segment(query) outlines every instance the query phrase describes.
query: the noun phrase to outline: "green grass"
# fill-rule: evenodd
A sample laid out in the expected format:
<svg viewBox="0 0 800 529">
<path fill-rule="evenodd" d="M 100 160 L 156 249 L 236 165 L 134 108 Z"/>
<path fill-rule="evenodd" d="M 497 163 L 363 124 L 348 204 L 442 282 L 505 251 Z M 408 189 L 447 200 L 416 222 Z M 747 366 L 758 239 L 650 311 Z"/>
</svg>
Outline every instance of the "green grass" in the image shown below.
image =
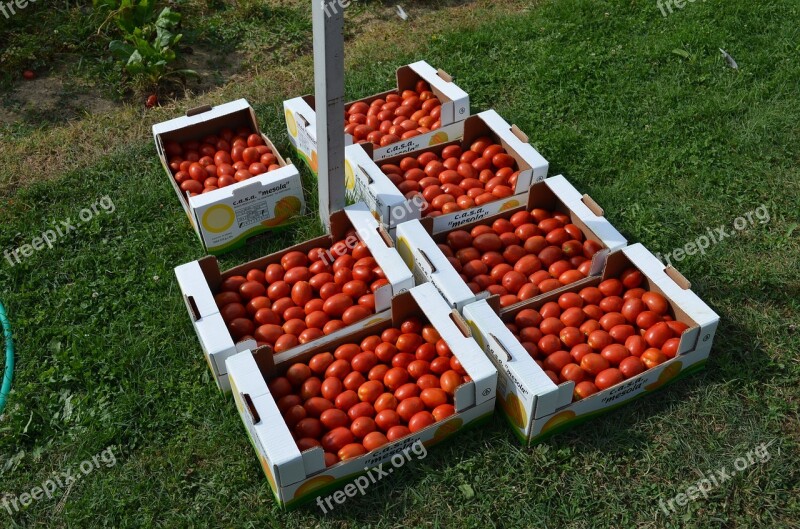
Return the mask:
<svg viewBox="0 0 800 529">
<path fill-rule="evenodd" d="M 313 505 L 288 514 L 277 509 L 231 400 L 216 393 L 173 276 L 173 267 L 201 256 L 201 249 L 147 141 L 130 145 L 86 168 L 19 190 L 0 205 L 0 250 L 18 246 L 107 194 L 113 199 L 117 212 L 94 218 L 75 233 L 13 267 L 0 262 L 0 297 L 5 302 L 17 336 L 18 366 L 8 409 L 0 421 L 0 491 L 17 495 L 113 445 L 119 448 L 117 466 L 99 469 L 53 499 L 44 499 L 12 517 L 0 509 L 3 526 L 50 527 L 263 527 L 421 527 L 794 527 L 800 514 L 796 485 L 800 481 L 797 364 L 800 246 L 798 242 L 800 111 L 798 49 L 799 6 L 791 1 L 691 3 L 664 19 L 653 2 L 553 0 L 470 31 L 448 26 L 448 19 L 411 53 L 396 53 L 375 41 L 377 60 L 363 59 L 346 77 L 349 99 L 369 95 L 390 85 L 396 66 L 421 57 L 455 75 L 478 111 L 493 108 L 522 128 L 551 163 L 551 174 L 564 173 L 579 190 L 590 193 L 605 209 L 608 219 L 632 241 L 664 254 L 764 204 L 772 219 L 675 265 L 722 318 L 707 370 L 663 391 L 529 448 L 520 446 L 500 417 L 442 446 L 324 517 Z M 769 461 L 751 467 L 669 518 L 659 511 L 658 499 L 668 500 L 709 472 L 725 468 L 762 442 L 772 442 Z M 301 228 L 223 258 L 226 268 L 322 233 L 313 214 Z M 262 125 L 284 153 L 289 153 L 280 103 L 290 93 L 255 104 Z M 739 71 L 724 66 L 720 46 L 737 58 Z M 305 172 L 312 213 L 316 187 Z"/>
</svg>

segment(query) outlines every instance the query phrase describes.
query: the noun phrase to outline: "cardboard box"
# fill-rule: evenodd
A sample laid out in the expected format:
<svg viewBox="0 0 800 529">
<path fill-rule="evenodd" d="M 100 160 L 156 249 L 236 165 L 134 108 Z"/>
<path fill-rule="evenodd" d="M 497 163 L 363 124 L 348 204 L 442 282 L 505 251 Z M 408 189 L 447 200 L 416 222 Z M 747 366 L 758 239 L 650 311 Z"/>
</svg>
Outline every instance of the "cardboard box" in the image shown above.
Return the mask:
<svg viewBox="0 0 800 529">
<path fill-rule="evenodd" d="M 392 232 L 403 222 L 421 218 L 425 202 L 420 194 L 408 199 L 404 195 L 378 167 L 384 164 L 398 164 L 407 155 L 416 157 L 426 152 L 434 152 L 439 156 L 444 148 L 450 145 L 460 145 L 465 152 L 478 137 L 491 136 L 497 144 L 501 144 L 516 161 L 520 172 L 514 192 L 514 196 L 501 199 L 473 208 L 433 218 L 433 234 L 448 231 L 466 223 L 480 220 L 504 211 L 518 207 L 526 201 L 525 196 L 530 186 L 547 178 L 549 163 L 538 151 L 528 143 L 528 137 L 515 126 L 511 126 L 492 109 L 469 118 L 464 123 L 463 136 L 457 141 L 404 153 L 387 158 L 373 157 L 369 155 L 370 146 L 352 145 L 346 149 L 346 170 L 354 175 L 353 195 L 356 199 L 366 202 L 378 219 Z"/>
<path fill-rule="evenodd" d="M 470 221 L 453 229 L 470 231 L 476 225 L 490 225 L 499 218 L 509 218 L 519 211 L 541 208 L 566 213 L 581 230 L 586 238 L 600 243 L 605 248 L 593 256 L 591 276 L 601 273 L 608 252 L 625 246 L 628 242 L 605 218 L 602 211 L 587 194 L 582 196 L 563 176 L 559 175 L 533 185 L 527 195 L 520 196 L 520 203 L 512 209 L 475 221 Z M 431 235 L 430 219 L 423 221 L 411 221 L 399 225 L 396 230 L 397 248 L 404 261 L 412 270 L 418 283 L 431 281 L 450 304 L 459 310 L 468 304 L 488 296 L 487 292 L 474 295 L 456 270 L 438 247 L 438 243 L 446 243 L 448 233 L 452 230 Z M 569 287 L 565 286 L 554 292 L 560 292 Z"/>
<path fill-rule="evenodd" d="M 220 284 L 225 278 L 236 275 L 244 275 L 253 268 L 265 269 L 269 264 L 280 262 L 282 256 L 291 251 L 307 252 L 316 247 L 329 248 L 335 241 L 343 239 L 348 230 L 356 228 L 359 239 L 366 243 L 377 263 L 383 268 L 389 284 L 379 289 L 375 294 L 376 314 L 368 318 L 336 332 L 276 356 L 298 353 L 320 344 L 328 343 L 373 323 L 387 319 L 392 297 L 414 287 L 412 274 L 405 266 L 390 240 L 363 204 L 357 204 L 331 215 L 331 235 L 320 237 L 223 272 L 220 271 L 218 261 L 213 257 L 207 257 L 175 268 L 177 279 L 196 333 L 217 385 L 224 392 L 229 390 L 225 360 L 239 352 L 256 348 L 257 344 L 253 341 L 235 343 L 221 315 L 214 299 Z"/>
<path fill-rule="evenodd" d="M 277 501 L 284 507 L 296 506 L 342 487 L 367 470 L 387 462 L 394 456 L 418 441 L 429 447 L 490 416 L 494 408 L 497 371 L 474 340 L 458 315 L 453 313 L 431 285 L 422 285 L 395 298 L 392 304 L 391 319 L 353 333 L 326 346 L 319 346 L 281 361 L 262 351 L 240 353 L 228 359 L 228 371 L 237 407 Z M 439 332 L 472 379 L 457 388 L 455 394 L 456 413 L 451 417 L 360 457 L 339 463 L 326 469 L 321 447 L 300 452 L 269 391 L 267 381 L 282 374 L 295 362 L 306 362 L 315 354 L 331 350 L 344 343 L 358 343 L 367 336 L 378 334 L 392 326 L 398 327 L 402 321 L 411 316 L 424 316 Z"/>
<path fill-rule="evenodd" d="M 458 87 L 447 73 L 435 69 L 425 61 L 420 61 L 397 69 L 397 88 L 346 104 L 346 108 L 358 101 L 370 103 L 376 99 L 408 89 L 413 90 L 419 80 L 425 80 L 431 86 L 431 90 L 442 102 L 441 128 L 430 133 L 396 143 L 380 149 L 375 152 L 376 159 L 392 156 L 400 152 L 407 152 L 426 146 L 448 141 L 453 138 L 459 137 L 463 128 L 457 125 L 470 115 L 469 95 Z M 316 176 L 318 170 L 315 101 L 313 94 L 293 99 L 284 102 L 284 111 L 290 140 L 300 156 Z M 353 145 L 353 136 L 345 133 L 345 145 Z"/>
<path fill-rule="evenodd" d="M 253 109 L 246 100 L 241 99 L 215 107 L 207 107 L 191 110 L 184 116 L 154 125 L 153 130 L 154 139 L 159 158 L 176 193 L 205 250 L 211 254 L 220 255 L 242 246 L 250 238 L 293 223 L 294 219 L 304 213 L 305 203 L 300 175 L 296 167 L 282 158 L 270 139 L 261 133 Z M 165 141 L 181 142 L 200 139 L 208 135 L 217 134 L 220 129 L 227 127 L 235 129 L 245 125 L 261 136 L 277 158 L 281 168 L 212 192 L 191 197 L 182 191 L 172 175 L 164 148 Z"/>
<path fill-rule="evenodd" d="M 608 258 L 602 276 L 594 278 L 587 284 L 573 286 L 568 290 L 576 292 L 587 286 L 594 286 L 607 278 L 618 277 L 621 272 L 634 265 L 646 276 L 642 287 L 663 294 L 670 303 L 670 314 L 677 320 L 685 323 L 690 327 L 682 334 L 678 353 L 675 358 L 580 401 L 572 402 L 574 383 L 570 381 L 556 385 L 533 360 L 519 342 L 505 326 L 504 322 L 513 321 L 517 313 L 526 308 L 538 309 L 547 302 L 556 300 L 564 292 L 551 294 L 539 300 L 532 300 L 510 310 L 502 310 L 499 317 L 488 301 L 482 300 L 464 308 L 464 315 L 476 338 L 499 371 L 498 390 L 498 403 L 516 435 L 525 443 L 533 443 L 615 408 L 643 395 L 650 393 L 701 368 L 708 357 L 719 320 L 718 315 L 690 290 L 690 284 L 673 267 L 666 267 L 641 244 L 636 244 L 612 253 Z"/>
</svg>

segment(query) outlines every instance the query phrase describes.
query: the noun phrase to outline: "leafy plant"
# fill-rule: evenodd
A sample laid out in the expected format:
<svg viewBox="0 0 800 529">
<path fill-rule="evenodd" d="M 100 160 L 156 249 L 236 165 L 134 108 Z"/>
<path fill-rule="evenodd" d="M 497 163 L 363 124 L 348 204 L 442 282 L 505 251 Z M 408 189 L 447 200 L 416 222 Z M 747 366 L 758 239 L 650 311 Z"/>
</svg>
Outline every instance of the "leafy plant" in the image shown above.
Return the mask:
<svg viewBox="0 0 800 529">
<path fill-rule="evenodd" d="M 166 7 L 156 17 L 155 2 L 151 0 L 94 0 L 95 8 L 112 10 L 105 22 L 113 20 L 124 36 L 121 40 L 110 41 L 109 49 L 114 57 L 130 77 L 151 88 L 156 87 L 167 78 L 198 76 L 195 71 L 184 69 L 173 70 L 170 65 L 178 59 L 177 46 L 184 35 L 177 33 L 182 15 Z"/>
<path fill-rule="evenodd" d="M 109 16 L 101 27 L 110 20 L 113 20 L 119 29 L 125 34 L 132 34 L 138 29 L 143 28 L 153 22 L 156 18 L 156 9 L 154 0 L 93 0 L 93 5 L 95 9 L 101 12 L 106 10 L 110 11 Z"/>
</svg>

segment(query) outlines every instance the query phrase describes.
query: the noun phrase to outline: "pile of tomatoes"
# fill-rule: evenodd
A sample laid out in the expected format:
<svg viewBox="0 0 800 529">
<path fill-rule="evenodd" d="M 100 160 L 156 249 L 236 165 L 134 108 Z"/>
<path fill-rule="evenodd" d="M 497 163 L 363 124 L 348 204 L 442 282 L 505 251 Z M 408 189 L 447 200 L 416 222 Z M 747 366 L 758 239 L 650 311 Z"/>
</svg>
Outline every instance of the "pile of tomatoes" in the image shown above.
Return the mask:
<svg viewBox="0 0 800 529">
<path fill-rule="evenodd" d="M 324 448 L 326 466 L 359 456 L 425 428 L 454 414 L 454 393 L 459 386 L 471 380 L 461 364 L 434 327 L 413 316 L 401 324 L 399 328 L 388 328 L 380 334 L 367 337 L 360 342 L 341 345 L 332 352 L 317 353 L 308 363 L 297 363 L 288 368 L 285 375 L 271 380 L 268 387 L 301 452 L 317 446 Z"/>
<path fill-rule="evenodd" d="M 587 287 L 577 292 L 564 293 L 555 301 L 544 304 L 539 310 L 525 309 L 517 314 L 513 323 L 506 324 L 535 361 L 557 385 L 569 380 L 575 382 L 574 401 L 580 400 L 659 365 L 677 355 L 681 335 L 689 326 L 674 319 L 669 313 L 669 304 L 662 294 L 640 288 L 644 278 L 639 270 L 632 268 L 623 272 L 619 278 L 606 279 L 596 287 Z"/>
<path fill-rule="evenodd" d="M 406 197 L 410 198 L 417 193 L 421 193 L 426 202 L 423 217 L 433 217 L 465 210 L 514 195 L 519 173 L 515 159 L 501 146 L 488 137 L 482 137 L 471 144 L 469 150 L 465 151 L 458 145 L 450 145 L 441 150 L 440 156 L 430 150 L 416 157 L 405 157 L 397 164 L 384 164 L 380 168 Z"/>
<path fill-rule="evenodd" d="M 383 98 L 376 99 L 369 104 L 362 101 L 354 103 L 346 110 L 346 123 L 345 132 L 353 136 L 356 143 L 370 142 L 377 148 L 384 147 L 393 143 L 426 133 L 441 127 L 441 102 L 432 92 L 427 82 L 419 80 L 414 90 L 405 90 L 401 93 L 392 93 Z"/>
<path fill-rule="evenodd" d="M 262 137 L 246 127 L 242 127 L 235 132 L 228 128 L 221 129 L 218 135 L 209 135 L 199 141 L 188 141 L 181 144 L 173 141 L 165 142 L 164 147 L 169 166 L 182 191 L 187 192 L 192 196 L 211 192 L 280 168 L 278 157 L 265 143 Z"/>
<path fill-rule="evenodd" d="M 599 243 L 585 238 L 581 231 L 566 214 L 539 209 L 514 213 L 509 219 L 501 218 L 488 225 L 484 224 L 476 226 L 470 231 L 456 230 L 447 234 L 445 243 L 437 245 L 474 293 L 488 291 L 492 294 L 500 296 L 500 304 L 504 307 L 562 287 L 587 277 L 590 271 L 592 258 L 602 247 Z"/>
<path fill-rule="evenodd" d="M 364 242 L 360 241 L 352 247 L 344 241 L 355 240 L 355 231 L 350 231 L 344 239 L 335 243 L 330 249 L 314 248 L 307 253 L 292 251 L 283 255 L 280 262 L 268 265 L 265 269 L 254 268 L 245 275 L 229 276 L 222 281 L 219 292 L 215 297 L 218 308 L 235 341 L 255 339 L 259 346 L 270 345 L 277 354 L 332 333 L 366 318 L 375 312 L 375 292 L 389 282 Z"/>
</svg>

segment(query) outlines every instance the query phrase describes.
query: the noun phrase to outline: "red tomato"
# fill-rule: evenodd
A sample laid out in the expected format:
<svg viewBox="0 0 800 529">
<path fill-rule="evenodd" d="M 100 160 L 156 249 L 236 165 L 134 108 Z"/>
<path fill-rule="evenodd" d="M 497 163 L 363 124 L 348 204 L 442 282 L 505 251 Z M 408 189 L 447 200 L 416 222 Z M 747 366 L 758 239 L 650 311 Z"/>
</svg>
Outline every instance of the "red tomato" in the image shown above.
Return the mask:
<svg viewBox="0 0 800 529">
<path fill-rule="evenodd" d="M 607 389 L 623 381 L 624 377 L 620 370 L 615 368 L 609 368 L 598 373 L 595 379 L 595 384 L 599 390 L 603 390 Z"/>
<path fill-rule="evenodd" d="M 400 402 L 396 411 L 404 421 L 410 421 L 413 416 L 419 412 L 424 411 L 425 405 L 419 397 L 410 397 Z"/>
<path fill-rule="evenodd" d="M 395 410 L 386 409 L 378 413 L 375 417 L 375 422 L 378 427 L 385 432 L 387 432 L 393 427 L 401 424 L 401 418 Z"/>
<path fill-rule="evenodd" d="M 578 365 L 574 363 L 568 363 L 561 369 L 560 374 L 560 378 L 565 381 L 570 380 L 576 383 L 582 382 L 587 376 L 587 373 Z"/>
<path fill-rule="evenodd" d="M 401 439 L 411 434 L 411 431 L 406 426 L 398 425 L 394 426 L 388 430 L 386 435 L 388 440 L 391 442 Z"/>
<path fill-rule="evenodd" d="M 328 400 L 334 401 L 344 390 L 344 386 L 342 382 L 339 378 L 331 377 L 325 379 L 322 383 L 320 390 L 321 395 Z"/>
<path fill-rule="evenodd" d="M 635 335 L 626 339 L 625 344 L 626 349 L 630 352 L 632 356 L 640 357 L 644 351 L 648 348 L 647 344 L 643 337 L 639 335 Z"/>
<path fill-rule="evenodd" d="M 409 374 L 407 370 L 400 367 L 394 367 L 388 370 L 383 380 L 383 382 L 390 391 L 395 391 L 409 381 Z"/>
<path fill-rule="evenodd" d="M 648 309 L 660 315 L 666 314 L 669 307 L 667 300 L 660 293 L 654 292 L 645 292 L 640 299 L 647 305 Z"/>
<path fill-rule="evenodd" d="M 358 389 L 358 395 L 361 401 L 372 403 L 376 401 L 380 395 L 384 393 L 384 385 L 379 381 L 366 381 Z"/>
<path fill-rule="evenodd" d="M 399 400 L 397 401 L 402 401 L 408 398 L 420 396 L 421 388 L 413 383 L 406 383 L 401 386 L 394 392 L 394 396 Z"/>
<path fill-rule="evenodd" d="M 409 425 L 409 430 L 413 433 L 423 429 L 435 423 L 437 421 L 434 417 L 430 412 L 426 411 L 419 411 L 412 416 L 408 421 Z"/>
<path fill-rule="evenodd" d="M 362 442 L 365 449 L 369 452 L 377 449 L 389 443 L 389 441 L 383 433 L 374 431 L 369 433 L 364 437 Z"/>
<path fill-rule="evenodd" d="M 560 350 L 548 355 L 542 362 L 544 370 L 549 370 L 555 373 L 559 373 L 567 364 L 572 363 L 573 359 L 568 351 Z"/>
<path fill-rule="evenodd" d="M 319 438 L 322 434 L 323 430 L 323 426 L 319 419 L 313 418 L 305 418 L 297 423 L 293 431 L 297 436 L 299 438 Z"/>
<path fill-rule="evenodd" d="M 612 344 L 613 340 L 609 333 L 603 330 L 595 330 L 588 335 L 587 339 L 587 343 L 596 351 L 600 351 L 607 346 Z"/>
<path fill-rule="evenodd" d="M 420 397 L 423 402 L 428 408 L 433 409 L 448 402 L 448 394 L 444 390 L 437 388 L 430 388 L 422 390 Z"/>
<path fill-rule="evenodd" d="M 665 354 L 658 349 L 654 348 L 650 348 L 645 351 L 641 356 L 641 360 L 648 369 L 650 369 L 667 361 L 668 359 Z"/>
<path fill-rule="evenodd" d="M 623 345 L 617 343 L 606 346 L 601 352 L 601 356 L 607 360 L 612 365 L 618 365 L 623 360 L 631 354 Z"/>
<path fill-rule="evenodd" d="M 574 389 L 573 396 L 574 400 L 580 400 L 588 397 L 598 392 L 599 388 L 591 381 L 584 381 L 577 383 Z"/>
<path fill-rule="evenodd" d="M 358 443 L 353 443 L 345 446 L 338 451 L 337 455 L 339 460 L 343 461 L 359 457 L 367 452 L 366 448 L 362 444 Z"/>
<path fill-rule="evenodd" d="M 580 365 L 582 369 L 591 375 L 597 375 L 601 372 L 609 368 L 609 362 L 599 354 L 595 353 L 589 353 L 582 358 Z"/>
<path fill-rule="evenodd" d="M 643 372 L 647 369 L 646 365 L 641 360 L 641 359 L 635 356 L 629 356 L 620 361 L 619 368 L 620 371 L 626 379 L 634 377 Z"/>
<path fill-rule="evenodd" d="M 283 413 L 284 420 L 289 428 L 293 429 L 299 422 L 307 417 L 307 413 L 305 408 L 301 405 L 297 405 L 293 406 Z"/>
<path fill-rule="evenodd" d="M 647 330 L 644 335 L 645 340 L 652 348 L 661 348 L 668 339 L 672 337 L 672 331 L 666 322 L 658 322 Z"/>
<path fill-rule="evenodd" d="M 376 412 L 380 413 L 382 411 L 387 410 L 395 410 L 399 402 L 397 398 L 391 393 L 382 393 L 376 400 L 373 405 Z"/>
<path fill-rule="evenodd" d="M 435 408 L 432 412 L 433 417 L 436 421 L 440 421 L 446 418 L 455 414 L 455 409 L 453 405 L 449 404 L 441 404 Z"/>
<path fill-rule="evenodd" d="M 367 402 L 361 402 L 351 407 L 347 412 L 348 416 L 352 421 L 359 417 L 374 417 L 375 412 L 374 408 L 371 403 Z"/>
<path fill-rule="evenodd" d="M 463 383 L 463 379 L 461 375 L 455 371 L 449 370 L 442 374 L 440 378 L 440 383 L 441 387 L 444 391 L 450 395 L 454 395 L 455 390 Z"/>
<path fill-rule="evenodd" d="M 652 311 L 646 310 L 638 314 L 636 321 L 636 325 L 642 329 L 646 330 L 652 327 L 658 323 L 663 321 L 663 317 Z"/>
<path fill-rule="evenodd" d="M 665 341 L 661 348 L 662 352 L 669 358 L 673 358 L 677 355 L 679 348 L 680 342 L 680 338 L 670 338 Z"/>
<path fill-rule="evenodd" d="M 323 412 L 334 407 L 333 403 L 327 399 L 320 397 L 310 397 L 304 404 L 306 411 L 310 417 L 319 418 Z"/>
<path fill-rule="evenodd" d="M 308 365 L 300 363 L 295 363 L 287 370 L 286 377 L 290 383 L 296 387 L 301 385 L 305 380 L 309 378 L 312 374 L 311 370 Z"/>
<path fill-rule="evenodd" d="M 369 434 L 376 431 L 377 427 L 375 422 L 372 418 L 363 416 L 355 419 L 350 426 L 350 430 L 357 439 L 363 439 Z"/>
<path fill-rule="evenodd" d="M 642 273 L 638 270 L 634 268 L 631 268 L 624 271 L 620 276 L 621 281 L 624 287 L 628 289 L 638 288 L 641 284 L 644 278 Z"/>
<path fill-rule="evenodd" d="M 341 427 L 345 427 L 350 424 L 350 420 L 345 412 L 339 409 L 333 408 L 324 411 L 320 416 L 320 421 L 326 429 L 331 430 Z"/>
</svg>

